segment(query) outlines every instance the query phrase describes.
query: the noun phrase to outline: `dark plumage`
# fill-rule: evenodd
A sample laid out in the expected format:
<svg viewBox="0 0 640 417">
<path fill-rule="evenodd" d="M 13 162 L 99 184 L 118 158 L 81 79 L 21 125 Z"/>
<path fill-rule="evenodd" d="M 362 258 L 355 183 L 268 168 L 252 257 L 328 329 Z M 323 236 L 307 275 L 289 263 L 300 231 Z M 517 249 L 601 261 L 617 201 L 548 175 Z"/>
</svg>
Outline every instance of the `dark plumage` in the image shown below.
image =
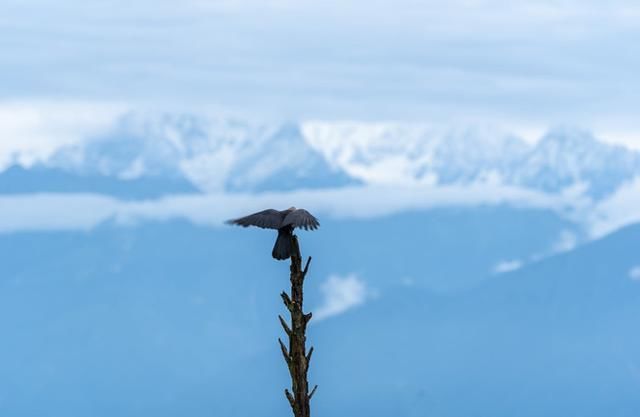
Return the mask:
<svg viewBox="0 0 640 417">
<path fill-rule="evenodd" d="M 278 236 L 272 251 L 272 255 L 275 259 L 282 260 L 288 259 L 291 255 L 291 236 L 295 227 L 307 230 L 314 230 L 319 227 L 319 223 L 317 219 L 306 210 L 293 207 L 282 211 L 271 209 L 265 210 L 240 218 L 227 221 L 228 224 L 235 224 L 243 227 L 254 226 L 262 228 L 278 230 Z"/>
</svg>

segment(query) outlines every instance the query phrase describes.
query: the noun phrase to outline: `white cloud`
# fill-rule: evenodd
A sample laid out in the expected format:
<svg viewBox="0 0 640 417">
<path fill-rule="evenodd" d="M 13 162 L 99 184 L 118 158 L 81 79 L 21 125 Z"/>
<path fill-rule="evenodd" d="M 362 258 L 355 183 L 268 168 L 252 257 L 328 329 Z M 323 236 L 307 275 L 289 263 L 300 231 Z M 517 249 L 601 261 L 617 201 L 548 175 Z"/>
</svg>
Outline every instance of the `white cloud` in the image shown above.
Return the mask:
<svg viewBox="0 0 640 417">
<path fill-rule="evenodd" d="M 445 117 L 455 120 L 471 115 L 546 124 L 561 121 L 590 123 L 620 113 L 638 130 L 633 107 L 638 84 L 638 60 L 628 54 L 638 36 L 638 5 L 631 1 L 542 1 L 456 0 L 445 2 L 432 0 L 366 1 L 220 0 L 187 0 L 181 3 L 159 0 L 83 2 L 30 0 L 5 0 L 0 21 L 0 38 L 12 40 L 3 45 L 3 74 L 6 94 L 21 96 L 109 97 L 115 94 L 155 102 L 220 102 L 224 105 L 264 112 L 266 108 L 292 115 L 359 117 L 422 119 L 426 113 L 436 120 Z M 96 51 L 100 51 L 100 65 L 96 65 Z"/>
<path fill-rule="evenodd" d="M 0 169 L 4 168 L 11 163 L 18 163 L 28 166 L 38 161 L 45 159 L 62 146 L 77 143 L 87 139 L 96 134 L 102 133 L 108 128 L 112 126 L 117 117 L 125 112 L 125 106 L 116 104 L 91 101 L 16 101 L 8 102 L 0 102 Z"/>
<path fill-rule="evenodd" d="M 552 247 L 552 251 L 557 253 L 562 252 L 566 252 L 571 250 L 575 248 L 578 242 L 578 238 L 575 233 L 569 230 L 562 230 L 558 238 Z"/>
<path fill-rule="evenodd" d="M 472 185 L 468 186 L 430 187 L 347 187 L 336 189 L 305 190 L 256 194 L 228 194 L 224 193 L 176 195 L 145 201 L 121 201 L 117 199 L 93 194 L 60 194 L 10 195 L 0 196 L 0 231 L 10 231 L 41 228 L 66 229 L 82 229 L 94 226 L 111 217 L 123 222 L 131 223 L 148 220 L 164 220 L 184 218 L 198 224 L 221 226 L 225 220 L 246 212 L 256 211 L 265 207 L 285 208 L 293 205 L 308 208 L 318 215 L 335 218 L 373 218 L 405 211 L 454 206 L 465 207 L 508 204 L 518 207 L 547 208 L 563 213 L 569 203 L 560 197 L 513 187 Z"/>
<path fill-rule="evenodd" d="M 522 261 L 518 260 L 504 260 L 506 261 L 501 261 L 496 264 L 493 269 L 493 273 L 499 274 L 514 271 L 522 267 Z"/>
<path fill-rule="evenodd" d="M 629 278 L 632 280 L 636 281 L 640 281 L 640 265 L 634 267 L 629 270 Z"/>
<path fill-rule="evenodd" d="M 8 196 L 0 196 L 0 232 L 11 232 L 29 230 L 89 230 L 117 214 L 124 204 L 116 199 L 100 195 L 84 194 L 67 195 L 61 194 L 44 194 L 39 194 Z"/>
<path fill-rule="evenodd" d="M 341 314 L 348 310 L 363 304 L 367 299 L 370 294 L 364 282 L 355 275 L 351 274 L 343 277 L 336 275 L 332 275 L 321 286 L 321 290 L 324 297 L 323 304 L 314 311 L 314 318 L 319 321 L 334 316 Z"/>
</svg>

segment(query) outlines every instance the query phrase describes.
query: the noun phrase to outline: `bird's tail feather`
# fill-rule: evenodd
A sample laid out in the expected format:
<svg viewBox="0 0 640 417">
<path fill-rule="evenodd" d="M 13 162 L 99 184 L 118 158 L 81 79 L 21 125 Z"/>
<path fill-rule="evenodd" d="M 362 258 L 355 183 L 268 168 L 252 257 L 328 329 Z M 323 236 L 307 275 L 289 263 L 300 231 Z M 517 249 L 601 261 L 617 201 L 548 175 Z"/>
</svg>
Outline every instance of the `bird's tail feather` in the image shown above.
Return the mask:
<svg viewBox="0 0 640 417">
<path fill-rule="evenodd" d="M 279 260 L 283 260 L 288 259 L 291 255 L 292 248 L 291 241 L 291 230 L 279 230 L 277 239 L 273 248 L 272 253 L 273 258 Z"/>
</svg>

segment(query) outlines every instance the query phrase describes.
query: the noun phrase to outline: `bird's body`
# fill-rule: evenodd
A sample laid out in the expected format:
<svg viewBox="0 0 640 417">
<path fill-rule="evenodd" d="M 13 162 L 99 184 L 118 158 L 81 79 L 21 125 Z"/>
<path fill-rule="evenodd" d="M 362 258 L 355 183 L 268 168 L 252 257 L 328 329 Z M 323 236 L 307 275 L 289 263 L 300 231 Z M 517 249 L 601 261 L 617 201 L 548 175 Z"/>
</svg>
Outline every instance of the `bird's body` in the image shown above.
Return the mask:
<svg viewBox="0 0 640 417">
<path fill-rule="evenodd" d="M 296 227 L 308 230 L 314 230 L 319 227 L 319 223 L 315 217 L 306 210 L 292 207 L 288 209 L 280 211 L 273 209 L 267 209 L 241 218 L 230 220 L 226 223 L 238 225 L 245 227 L 254 226 L 262 228 L 278 230 L 278 236 L 272 251 L 272 256 L 276 259 L 281 260 L 288 259 L 291 255 L 291 238 L 293 231 Z"/>
</svg>

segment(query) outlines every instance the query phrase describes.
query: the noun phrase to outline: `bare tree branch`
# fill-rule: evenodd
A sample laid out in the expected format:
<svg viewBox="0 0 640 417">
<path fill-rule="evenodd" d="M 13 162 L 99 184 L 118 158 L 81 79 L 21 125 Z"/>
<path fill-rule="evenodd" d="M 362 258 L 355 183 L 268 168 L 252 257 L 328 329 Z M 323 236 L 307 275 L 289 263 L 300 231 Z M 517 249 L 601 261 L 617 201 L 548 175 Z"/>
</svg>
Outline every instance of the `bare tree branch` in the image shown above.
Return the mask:
<svg viewBox="0 0 640 417">
<path fill-rule="evenodd" d="M 306 356 L 306 360 L 307 368 L 308 370 L 309 366 L 312 356 L 314 349 L 314 347 L 311 347 L 307 355 Z"/>
<path fill-rule="evenodd" d="M 306 264 L 303 271 L 303 278 L 307 276 L 306 275 L 308 271 L 309 265 L 312 259 L 312 258 L 310 255 L 307 260 Z"/>
<path fill-rule="evenodd" d="M 295 409 L 295 401 L 293 397 L 287 388 L 286 390 L 285 388 L 285 395 L 289 402 L 292 408 Z"/>
<path fill-rule="evenodd" d="M 318 387 L 318 385 L 315 385 L 313 389 L 309 395 L 309 400 L 311 400 L 316 391 Z"/>
<path fill-rule="evenodd" d="M 310 399 L 314 395 L 317 385 L 309 395 L 309 387 L 307 377 L 310 362 L 313 351 L 313 346 L 306 355 L 306 330 L 308 321 L 312 318 L 312 313 L 303 313 L 303 285 L 312 257 L 308 257 L 305 267 L 302 269 L 302 261 L 297 236 L 292 234 L 291 243 L 292 249 L 290 270 L 291 294 L 283 292 L 281 296 L 285 305 L 291 314 L 290 327 L 281 315 L 279 320 L 289 339 L 289 350 L 279 338 L 280 346 L 288 366 L 292 384 L 292 392 L 285 390 L 285 394 L 291 406 L 294 417 L 310 417 Z"/>
<path fill-rule="evenodd" d="M 292 331 L 286 322 L 284 318 L 280 315 L 278 317 L 281 324 L 284 330 L 288 337 L 290 337 L 292 333 Z"/>
<path fill-rule="evenodd" d="M 281 296 L 285 305 L 289 311 L 292 311 L 293 307 L 293 303 L 291 300 L 291 299 L 287 293 L 283 291 L 281 294 Z"/>
<path fill-rule="evenodd" d="M 303 316 L 305 324 L 305 325 L 310 321 L 312 317 L 312 313 L 311 312 L 307 314 L 306 314 Z"/>
<path fill-rule="evenodd" d="M 280 338 L 278 338 L 278 341 L 280 345 L 283 356 L 288 366 L 292 365 L 291 364 L 291 359 L 286 347 Z"/>
</svg>

